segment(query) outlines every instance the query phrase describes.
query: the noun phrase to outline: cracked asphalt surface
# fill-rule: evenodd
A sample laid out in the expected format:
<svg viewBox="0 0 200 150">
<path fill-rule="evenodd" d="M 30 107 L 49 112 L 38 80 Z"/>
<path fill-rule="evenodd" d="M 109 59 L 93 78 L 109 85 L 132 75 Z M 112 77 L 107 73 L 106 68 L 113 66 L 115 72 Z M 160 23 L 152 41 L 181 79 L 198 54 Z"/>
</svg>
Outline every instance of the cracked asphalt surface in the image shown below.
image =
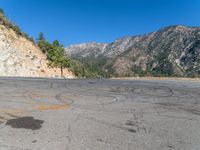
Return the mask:
<svg viewBox="0 0 200 150">
<path fill-rule="evenodd" d="M 13 78 L 0 77 L 0 149 L 3 150 L 81 150 L 199 150 L 200 146 L 200 82 L 184 81 L 153 81 L 143 80 L 141 81 L 135 80 L 71 80 L 53 79 Z"/>
</svg>

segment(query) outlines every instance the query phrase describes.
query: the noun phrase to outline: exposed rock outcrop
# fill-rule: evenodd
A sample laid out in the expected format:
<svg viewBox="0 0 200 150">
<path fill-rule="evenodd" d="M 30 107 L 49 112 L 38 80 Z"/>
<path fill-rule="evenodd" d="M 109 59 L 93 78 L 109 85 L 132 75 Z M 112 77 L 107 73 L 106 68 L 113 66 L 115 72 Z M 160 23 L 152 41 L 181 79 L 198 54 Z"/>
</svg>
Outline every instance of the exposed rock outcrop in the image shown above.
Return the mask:
<svg viewBox="0 0 200 150">
<path fill-rule="evenodd" d="M 0 24 L 0 53 L 1 51 L 0 60 L 0 76 L 11 76 L 32 77 L 60 77 L 61 73 L 59 68 L 48 68 L 47 63 L 46 57 L 37 46 L 32 42 L 24 37 L 23 37 L 19 35 L 14 31 Z M 74 77 L 73 73 L 72 73 L 66 69 L 64 71 L 64 76 L 67 78 L 72 78 Z"/>
</svg>

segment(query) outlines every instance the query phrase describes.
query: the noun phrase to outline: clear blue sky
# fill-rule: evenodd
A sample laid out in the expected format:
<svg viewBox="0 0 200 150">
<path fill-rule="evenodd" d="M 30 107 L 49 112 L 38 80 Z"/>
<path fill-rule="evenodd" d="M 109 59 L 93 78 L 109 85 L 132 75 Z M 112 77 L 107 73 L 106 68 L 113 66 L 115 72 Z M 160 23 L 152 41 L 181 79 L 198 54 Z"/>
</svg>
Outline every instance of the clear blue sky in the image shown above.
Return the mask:
<svg viewBox="0 0 200 150">
<path fill-rule="evenodd" d="M 0 0 L 0 7 L 4 9 L 7 16 L 20 27 L 23 31 L 36 38 L 39 32 L 41 31 L 45 34 L 46 38 L 50 41 L 57 39 L 65 45 L 94 41 L 99 42 L 111 42 L 117 38 L 129 35 L 136 35 L 151 32 L 165 26 L 178 24 L 190 26 L 200 26 L 200 0 Z"/>
</svg>

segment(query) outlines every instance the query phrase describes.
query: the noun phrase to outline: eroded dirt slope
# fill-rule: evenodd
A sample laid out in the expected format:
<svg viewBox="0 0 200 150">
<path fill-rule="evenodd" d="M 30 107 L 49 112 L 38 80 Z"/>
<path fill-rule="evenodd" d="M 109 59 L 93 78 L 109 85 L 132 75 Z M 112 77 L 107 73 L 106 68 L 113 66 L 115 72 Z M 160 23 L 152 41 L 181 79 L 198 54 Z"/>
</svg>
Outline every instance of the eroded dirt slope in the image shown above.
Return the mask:
<svg viewBox="0 0 200 150">
<path fill-rule="evenodd" d="M 0 25 L 0 53 L 1 51 L 0 60 L 0 76 L 12 76 L 33 77 L 60 77 L 60 69 L 58 68 L 48 68 L 47 63 L 46 57 L 35 44 L 25 38 L 20 36 L 16 34 L 13 30 L 9 29 L 2 25 Z M 64 76 L 67 78 L 72 78 L 75 76 L 69 70 L 65 69 L 64 72 Z"/>
</svg>

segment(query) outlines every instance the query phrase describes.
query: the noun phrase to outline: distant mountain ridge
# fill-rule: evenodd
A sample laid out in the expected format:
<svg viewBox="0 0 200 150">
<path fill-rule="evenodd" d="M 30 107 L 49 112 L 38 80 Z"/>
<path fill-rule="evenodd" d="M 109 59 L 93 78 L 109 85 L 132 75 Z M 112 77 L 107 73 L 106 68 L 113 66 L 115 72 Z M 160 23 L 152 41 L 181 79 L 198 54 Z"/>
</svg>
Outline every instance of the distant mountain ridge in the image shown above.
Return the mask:
<svg viewBox="0 0 200 150">
<path fill-rule="evenodd" d="M 102 54 L 103 54 L 105 49 L 108 44 L 96 43 L 97 42 L 93 42 L 89 43 L 85 43 L 76 45 L 72 45 L 67 48 L 67 54 L 73 56 L 88 57 L 90 56 L 97 57 Z"/>
<path fill-rule="evenodd" d="M 163 28 L 155 32 L 150 33 L 145 35 L 137 36 L 129 36 L 122 38 L 120 38 L 109 44 L 86 43 L 79 45 L 71 46 L 66 49 L 66 53 L 72 57 L 81 61 L 84 59 L 84 62 L 89 61 L 92 65 L 96 65 L 100 68 L 105 72 L 109 72 L 113 76 L 171 76 L 194 77 L 200 77 L 200 27 L 189 27 L 178 25 Z"/>
</svg>

